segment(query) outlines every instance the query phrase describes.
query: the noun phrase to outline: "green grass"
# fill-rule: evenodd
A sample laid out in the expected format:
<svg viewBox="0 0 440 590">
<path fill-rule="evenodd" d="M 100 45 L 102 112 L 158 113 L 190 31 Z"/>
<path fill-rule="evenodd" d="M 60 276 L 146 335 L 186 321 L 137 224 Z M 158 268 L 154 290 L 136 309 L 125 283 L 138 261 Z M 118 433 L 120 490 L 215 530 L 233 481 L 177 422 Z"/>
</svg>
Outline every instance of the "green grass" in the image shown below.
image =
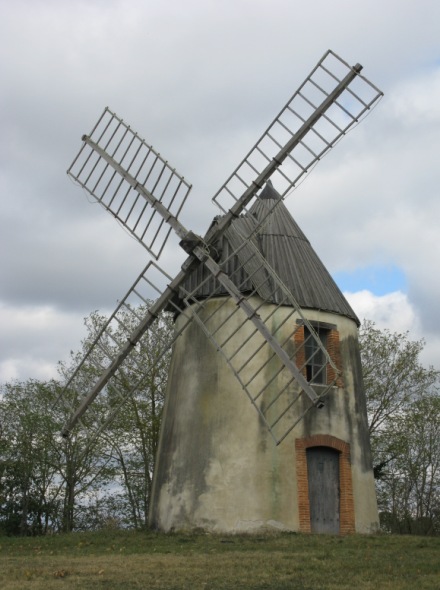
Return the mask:
<svg viewBox="0 0 440 590">
<path fill-rule="evenodd" d="M 40 589 L 106 589 L 227 590 L 253 589 L 258 590 L 339 590 L 343 589 L 358 590 L 440 589 L 440 538 L 432 538 L 405 536 L 349 536 L 345 537 L 291 534 L 278 534 L 255 536 L 236 535 L 178 534 L 167 535 L 150 532 L 118 531 L 51 536 L 38 538 L 0 538 L 0 588 L 5 590 Z"/>
</svg>

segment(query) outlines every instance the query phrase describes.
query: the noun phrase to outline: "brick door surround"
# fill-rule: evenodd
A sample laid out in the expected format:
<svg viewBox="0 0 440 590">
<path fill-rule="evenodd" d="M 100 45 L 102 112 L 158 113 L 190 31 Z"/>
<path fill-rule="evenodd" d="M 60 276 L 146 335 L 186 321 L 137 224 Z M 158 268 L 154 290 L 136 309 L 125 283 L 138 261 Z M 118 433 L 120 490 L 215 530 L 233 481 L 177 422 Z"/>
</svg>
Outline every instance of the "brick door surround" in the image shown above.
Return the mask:
<svg viewBox="0 0 440 590">
<path fill-rule="evenodd" d="M 320 434 L 300 439 L 296 439 L 295 443 L 296 451 L 296 464 L 298 495 L 299 524 L 300 532 L 311 532 L 310 513 L 308 482 L 307 458 L 306 449 L 319 446 L 331 448 L 339 452 L 340 501 L 340 535 L 355 533 L 355 518 L 351 468 L 350 453 L 350 445 L 342 440 L 330 435 Z"/>
</svg>

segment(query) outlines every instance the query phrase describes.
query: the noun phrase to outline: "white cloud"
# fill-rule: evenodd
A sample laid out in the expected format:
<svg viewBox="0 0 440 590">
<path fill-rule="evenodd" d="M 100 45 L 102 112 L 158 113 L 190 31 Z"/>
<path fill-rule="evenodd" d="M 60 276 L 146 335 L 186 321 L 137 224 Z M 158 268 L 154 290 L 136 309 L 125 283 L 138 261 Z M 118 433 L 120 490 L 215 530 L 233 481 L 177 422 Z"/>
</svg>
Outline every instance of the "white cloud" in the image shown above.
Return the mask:
<svg viewBox="0 0 440 590">
<path fill-rule="evenodd" d="M 13 379 L 23 380 L 30 378 L 46 380 L 57 377 L 57 362 L 68 359 L 70 350 L 79 350 L 81 340 L 85 335 L 85 329 L 80 315 L 73 313 L 63 312 L 47 306 L 35 306 L 15 307 L 10 305 L 0 304 L 0 324 L 2 328 L 0 332 L 0 383 Z"/>
<path fill-rule="evenodd" d="M 24 381 L 30 378 L 43 381 L 47 381 L 59 378 L 56 368 L 55 359 L 45 359 L 30 355 L 24 355 L 16 358 L 7 358 L 0 363 L 0 382 Z"/>
<path fill-rule="evenodd" d="M 418 312 L 405 294 L 398 291 L 381 296 L 377 296 L 367 290 L 354 293 L 344 292 L 345 296 L 361 321 L 365 319 L 374 321 L 377 328 L 381 330 L 389 329 L 391 332 L 402 333 L 408 332 L 411 340 L 425 340 L 425 346 L 420 359 L 425 366 L 432 365 L 440 370 L 440 338 L 438 333 L 425 330 L 422 326 Z"/>
<path fill-rule="evenodd" d="M 420 334 L 420 325 L 416 314 L 406 295 L 399 291 L 393 292 L 382 296 L 378 296 L 367 290 L 363 290 L 355 293 L 343 293 L 361 320 L 366 319 L 374 321 L 377 325 L 379 329 L 388 329 L 393 332 L 398 332 L 400 333 L 408 331 L 414 334 Z"/>
</svg>

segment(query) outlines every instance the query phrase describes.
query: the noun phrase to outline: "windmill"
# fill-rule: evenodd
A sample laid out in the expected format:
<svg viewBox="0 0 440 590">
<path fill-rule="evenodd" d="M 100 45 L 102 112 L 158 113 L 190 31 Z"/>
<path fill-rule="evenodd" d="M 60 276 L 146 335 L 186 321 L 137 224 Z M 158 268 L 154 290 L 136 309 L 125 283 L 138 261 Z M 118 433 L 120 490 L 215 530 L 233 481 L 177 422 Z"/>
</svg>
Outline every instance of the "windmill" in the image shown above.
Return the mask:
<svg viewBox="0 0 440 590">
<path fill-rule="evenodd" d="M 69 379 L 63 391 L 82 391 L 83 373 L 97 348 L 100 352 L 96 380 L 74 410 L 62 433 L 67 437 L 102 390 L 111 393 L 113 403 L 98 421 L 98 431 L 109 423 L 131 393 L 141 386 L 152 367 L 142 367 L 127 390 L 124 367 L 133 350 L 148 347 L 148 332 L 163 311 L 172 311 L 176 320 L 173 340 L 164 344 L 159 356 L 174 347 L 151 505 L 151 524 L 164 530 L 199 527 L 222 531 L 251 530 L 269 526 L 308 531 L 367 532 L 375 528 L 377 517 L 362 387 L 356 346 L 357 318 L 284 206 L 284 200 L 310 170 L 378 101 L 382 93 L 361 74 L 362 65 L 351 67 L 333 52 L 328 50 L 212 200 L 221 209 L 203 238 L 186 229 L 178 218 L 192 186 L 116 114 L 106 108 L 90 134 L 82 136 L 83 145 L 67 173 L 121 223 L 153 257 L 95 338 L 85 357 Z M 173 230 L 188 256 L 174 279 L 156 264 Z M 116 325 L 126 332 L 126 339 L 109 347 Z M 302 264 L 292 259 L 291 245 Z M 318 500 L 323 496 L 330 498 L 323 507 Z"/>
</svg>

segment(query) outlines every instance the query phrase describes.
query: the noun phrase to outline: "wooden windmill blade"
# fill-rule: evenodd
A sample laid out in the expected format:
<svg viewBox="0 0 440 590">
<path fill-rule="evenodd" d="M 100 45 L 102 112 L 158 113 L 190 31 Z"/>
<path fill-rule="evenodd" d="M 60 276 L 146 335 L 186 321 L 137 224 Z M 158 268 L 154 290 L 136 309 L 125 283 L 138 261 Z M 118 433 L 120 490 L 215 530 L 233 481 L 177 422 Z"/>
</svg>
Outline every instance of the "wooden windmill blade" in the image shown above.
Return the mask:
<svg viewBox="0 0 440 590">
<path fill-rule="evenodd" d="M 155 364 L 160 362 L 161 358 L 166 355 L 179 333 L 175 333 L 173 339 L 167 331 L 161 343 L 155 343 L 154 361 L 147 364 L 141 364 L 138 358 L 149 359 L 151 347 L 150 333 L 147 329 L 136 343 L 131 343 L 132 334 L 136 327 L 147 318 L 151 323 L 156 322 L 156 316 L 151 315 L 152 298 L 158 296 L 172 280 L 154 261 L 149 261 L 134 283 L 120 301 L 111 316 L 104 321 L 93 324 L 90 328 L 92 338 L 82 359 L 73 371 L 67 371 L 66 382 L 58 400 L 70 405 L 66 408 L 78 421 L 92 401 L 89 396 L 94 390 L 93 399 L 105 387 L 108 393 L 106 407 L 100 407 L 100 416 L 87 424 L 81 423 L 84 429 L 93 430 L 95 434 L 106 426 L 117 408 L 121 406 L 132 392 L 140 389 L 151 373 L 156 369 Z M 173 304 L 174 313 L 184 313 L 182 309 Z M 108 369 L 111 368 L 117 358 L 119 362 L 110 375 Z M 127 372 L 127 356 L 132 366 Z M 63 430 L 63 435 L 67 435 L 69 431 Z"/>
<path fill-rule="evenodd" d="M 362 67 L 359 63 L 352 67 L 329 49 L 303 82 L 247 155 L 215 195 L 213 201 L 225 212 L 241 201 L 243 192 L 248 190 L 255 183 L 259 184 L 260 178 L 264 182 L 269 178 L 282 198 L 285 198 L 322 157 L 372 108 L 383 95 L 379 89 L 361 74 Z M 277 165 L 274 170 L 271 164 L 275 161 Z"/>
<path fill-rule="evenodd" d="M 67 172 L 80 185 L 122 224 L 128 232 L 140 242 L 155 259 L 159 257 L 174 226 L 165 216 L 169 214 L 176 220 L 191 190 L 191 185 L 169 165 L 156 150 L 142 139 L 120 118 L 107 107 L 90 133 L 82 137 L 84 144 Z"/>
<path fill-rule="evenodd" d="M 84 144 L 68 173 L 123 224 L 154 257 L 159 257 L 172 228 L 178 234 L 181 246 L 189 255 L 180 272 L 165 288 L 153 304 L 146 307 L 137 324 L 113 355 L 105 354 L 107 360 L 97 368 L 103 371 L 64 427 L 64 435 L 68 433 L 100 392 L 113 380 L 118 381 L 125 361 L 161 312 L 175 303 L 179 289 L 186 292 L 180 300 L 197 320 L 224 355 L 242 385 L 240 369 L 234 366 L 231 355 L 226 351 L 227 343 L 218 342 L 200 312 L 204 304 L 199 301 L 200 284 L 192 291 L 185 290 L 185 284 L 190 274 L 202 266 L 209 271 L 224 292 L 234 299 L 243 318 L 242 327 L 252 322 L 260 346 L 269 346 L 280 363 L 279 372 L 286 370 L 290 375 L 290 380 L 280 394 L 295 380 L 313 405 L 322 405 L 320 399 L 303 373 L 303 369 L 285 348 L 286 341 L 281 341 L 268 327 L 268 318 L 262 318 L 251 297 L 243 297 L 241 288 L 228 274 L 228 259 L 220 264 L 211 256 L 211 250 L 240 214 L 252 214 L 252 208 L 247 208 L 266 181 L 273 176 L 277 183 L 283 182 L 282 196 L 286 195 L 291 188 L 378 99 L 382 94 L 362 76 L 363 96 L 351 89 L 359 77 L 361 66 L 350 67 L 332 53 L 328 52 L 219 192 L 213 200 L 221 206 L 223 194 L 232 199 L 232 204 L 218 223 L 212 226 L 203 240 L 188 230 L 177 220 L 191 186 L 154 150 L 113 113 L 107 109 L 89 136 L 83 136 Z M 241 260 L 240 271 L 246 273 L 257 260 L 255 270 L 251 272 L 252 290 L 264 297 L 265 288 L 285 293 L 278 306 L 290 304 L 299 313 L 300 308 L 256 248 L 253 238 L 267 221 L 260 219 L 251 232 L 237 233 L 233 256 Z M 298 97 L 315 110 L 307 117 L 294 103 Z M 317 106 L 306 90 L 310 84 L 321 100 Z M 327 354 L 315 331 L 310 327 L 311 336 L 321 351 Z M 105 329 L 92 345 L 102 349 L 101 339 L 109 335 Z M 301 124 L 296 128 L 286 122 L 286 115 L 293 116 Z M 295 150 L 306 151 L 312 159 L 301 161 Z M 244 385 L 245 389 L 255 406 L 260 394 L 254 394 Z M 335 73 L 330 70 L 328 62 L 331 57 L 340 69 Z M 344 104 L 341 97 L 348 91 L 352 105 Z M 273 419 L 276 425 L 287 411 L 283 410 Z M 71 387 L 80 372 L 75 372 L 67 387 Z M 333 129 L 333 135 L 323 130 L 327 125 Z M 260 279 L 265 274 L 270 277 L 269 283 Z M 278 443 L 285 434 L 273 437 Z M 271 213 L 268 209 L 266 218 L 270 221 Z M 318 73 L 327 80 L 316 79 Z M 329 114 L 334 106 L 336 110 L 333 116 Z M 269 421 L 264 417 L 271 429 L 272 417 Z M 316 146 L 316 136 L 322 145 Z M 135 285 L 128 293 L 136 292 Z M 366 97 L 365 85 L 370 93 Z M 87 363 L 88 353 L 82 364 Z"/>
</svg>

